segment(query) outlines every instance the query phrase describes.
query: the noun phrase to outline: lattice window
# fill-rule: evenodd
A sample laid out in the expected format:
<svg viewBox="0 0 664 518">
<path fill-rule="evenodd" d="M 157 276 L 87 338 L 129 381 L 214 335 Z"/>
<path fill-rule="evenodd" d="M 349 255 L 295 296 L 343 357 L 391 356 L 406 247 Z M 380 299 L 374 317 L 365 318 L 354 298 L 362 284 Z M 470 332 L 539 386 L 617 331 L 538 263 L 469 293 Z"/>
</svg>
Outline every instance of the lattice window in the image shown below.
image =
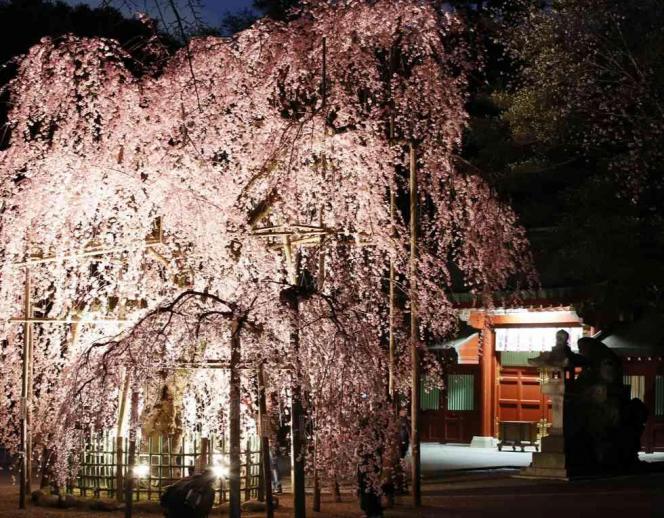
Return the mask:
<svg viewBox="0 0 664 518">
<path fill-rule="evenodd" d="M 630 386 L 630 398 L 637 398 L 644 402 L 645 388 L 645 376 L 641 375 L 623 375 L 623 383 Z"/>
<path fill-rule="evenodd" d="M 470 411 L 474 410 L 474 374 L 449 374 L 447 388 L 448 393 L 447 398 L 448 410 L 455 411 Z"/>
<path fill-rule="evenodd" d="M 664 376 L 655 376 L 655 416 L 659 417 L 664 416 Z"/>
<path fill-rule="evenodd" d="M 440 406 L 440 389 L 436 387 L 433 388 L 429 387 L 425 388 L 427 384 L 426 383 L 426 379 L 422 378 L 420 385 L 420 410 L 439 410 Z"/>
</svg>

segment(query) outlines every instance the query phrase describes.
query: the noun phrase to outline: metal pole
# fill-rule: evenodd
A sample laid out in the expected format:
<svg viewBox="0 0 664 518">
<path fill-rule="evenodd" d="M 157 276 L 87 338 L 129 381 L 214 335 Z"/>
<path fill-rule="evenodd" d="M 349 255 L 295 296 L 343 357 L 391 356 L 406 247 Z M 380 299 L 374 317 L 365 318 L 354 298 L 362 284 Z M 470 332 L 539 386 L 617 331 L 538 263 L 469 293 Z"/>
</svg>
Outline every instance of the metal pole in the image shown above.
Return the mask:
<svg viewBox="0 0 664 518">
<path fill-rule="evenodd" d="M 19 509 L 25 509 L 26 501 L 26 494 L 28 490 L 29 482 L 29 465 L 30 461 L 28 454 L 30 435 L 28 414 L 30 378 L 31 344 L 31 324 L 28 322 L 24 322 L 24 339 L 22 373 L 22 388 L 20 404 L 21 429 L 20 446 L 20 472 Z M 24 293 L 24 315 L 27 320 L 31 317 L 31 289 L 30 272 L 26 267 Z"/>
<path fill-rule="evenodd" d="M 230 431 L 230 495 L 229 501 L 230 505 L 229 514 L 230 518 L 240 518 L 241 512 L 241 496 L 240 492 L 241 488 L 240 469 L 241 460 L 240 399 L 240 372 L 238 368 L 241 358 L 240 328 L 238 320 L 234 320 L 232 324 L 230 363 L 230 407 L 229 411 Z"/>
<path fill-rule="evenodd" d="M 258 368 L 259 401 L 261 444 L 262 453 L 261 456 L 264 476 L 263 485 L 265 489 L 266 513 L 266 518 L 273 518 L 274 514 L 273 488 L 272 487 L 270 450 L 269 441 L 269 419 L 266 402 L 266 390 L 263 363 Z"/>
<path fill-rule="evenodd" d="M 420 467 L 420 448 L 419 425 L 420 389 L 420 360 L 418 348 L 418 338 L 416 278 L 417 268 L 416 262 L 417 258 L 417 174 L 416 149 L 412 142 L 409 146 L 410 170 L 409 184 L 410 196 L 410 344 L 412 368 L 411 393 L 411 427 L 412 477 L 413 505 L 421 506 Z"/>
</svg>

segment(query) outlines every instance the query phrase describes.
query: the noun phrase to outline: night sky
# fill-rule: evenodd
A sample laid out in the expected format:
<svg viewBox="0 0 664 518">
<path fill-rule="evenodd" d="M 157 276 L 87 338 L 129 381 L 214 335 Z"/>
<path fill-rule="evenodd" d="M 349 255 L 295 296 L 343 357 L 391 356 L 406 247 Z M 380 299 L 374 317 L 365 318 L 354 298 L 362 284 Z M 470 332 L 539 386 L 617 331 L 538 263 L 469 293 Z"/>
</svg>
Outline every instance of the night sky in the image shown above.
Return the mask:
<svg viewBox="0 0 664 518">
<path fill-rule="evenodd" d="M 221 20 L 226 13 L 240 11 L 251 6 L 252 0 L 200 0 L 200 3 L 203 7 L 202 15 L 206 23 L 211 26 L 215 27 L 220 25 Z M 137 10 L 141 10 L 153 15 L 153 8 L 149 7 L 155 2 L 147 0 L 136 0 L 131 3 L 137 6 Z M 73 5 L 85 3 L 93 7 L 99 6 L 102 0 L 66 0 L 69 4 Z M 123 6 L 124 2 L 118 0 L 112 3 L 113 6 L 130 15 L 129 9 Z M 186 16 L 187 9 L 184 2 L 177 2 Z"/>
</svg>

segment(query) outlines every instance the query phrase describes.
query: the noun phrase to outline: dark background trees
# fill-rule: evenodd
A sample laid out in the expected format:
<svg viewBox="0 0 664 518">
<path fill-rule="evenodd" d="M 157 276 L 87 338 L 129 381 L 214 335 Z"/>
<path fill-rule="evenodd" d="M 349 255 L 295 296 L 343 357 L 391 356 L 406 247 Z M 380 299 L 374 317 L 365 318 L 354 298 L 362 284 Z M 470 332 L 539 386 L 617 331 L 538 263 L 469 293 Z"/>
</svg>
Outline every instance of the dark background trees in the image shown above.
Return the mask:
<svg viewBox="0 0 664 518">
<path fill-rule="evenodd" d="M 473 45 L 484 66 L 478 73 L 468 103 L 470 121 L 461 155 L 480 169 L 502 195 L 510 201 L 528 230 L 542 284 L 546 288 L 577 288 L 579 308 L 587 322 L 602 325 L 618 319 L 635 317 L 646 309 L 663 309 L 664 269 L 664 176 L 662 157 L 664 146 L 664 60 L 664 4 L 659 1 L 622 2 L 618 0 L 504 1 L 471 2 L 460 0 L 452 3 L 465 16 Z"/>
<path fill-rule="evenodd" d="M 137 19 L 126 18 L 119 10 L 109 6 L 96 8 L 92 8 L 84 4 L 72 6 L 63 2 L 52 2 L 45 0 L 0 0 L 0 150 L 6 143 L 5 125 L 7 114 L 8 95 L 3 86 L 13 77 L 16 70 L 14 58 L 23 54 L 44 37 L 58 38 L 66 34 L 72 34 L 85 37 L 103 37 L 117 40 L 134 61 L 133 68 L 137 73 L 159 69 L 160 63 L 181 44 L 174 38 L 158 30 L 156 22 L 150 21 L 145 23 Z"/>
</svg>

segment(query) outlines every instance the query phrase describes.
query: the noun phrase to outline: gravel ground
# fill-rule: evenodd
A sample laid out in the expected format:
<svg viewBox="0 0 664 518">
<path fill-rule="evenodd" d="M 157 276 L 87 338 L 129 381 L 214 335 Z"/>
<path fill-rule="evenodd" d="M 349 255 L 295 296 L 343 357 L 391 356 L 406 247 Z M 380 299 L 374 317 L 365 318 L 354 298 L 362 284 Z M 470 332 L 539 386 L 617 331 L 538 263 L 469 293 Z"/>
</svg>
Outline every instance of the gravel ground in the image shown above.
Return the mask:
<svg viewBox="0 0 664 518">
<path fill-rule="evenodd" d="M 448 517 L 453 518 L 518 517 L 569 518 L 584 517 L 619 518 L 664 517 L 664 473 L 566 482 L 542 481 L 514 478 L 505 473 L 490 473 L 457 474 L 437 483 L 426 483 L 423 488 L 423 506 L 417 510 L 410 507 L 408 497 L 403 497 L 396 507 L 385 512 L 385 518 L 425 518 Z M 77 510 L 61 510 L 32 507 L 25 511 L 17 510 L 17 486 L 5 485 L 0 487 L 0 518 L 123 518 L 123 512 L 96 512 Z M 331 495 L 323 494 L 322 513 L 308 512 L 308 516 L 314 518 L 358 518 L 362 516 L 355 499 L 349 491 L 343 495 L 344 502 L 338 504 L 331 501 Z M 292 517 L 292 507 L 289 496 L 280 497 L 281 505 L 275 518 Z M 134 518 L 158 518 L 159 514 L 140 512 L 134 512 Z M 261 518 L 265 513 L 243 513 L 243 518 Z M 211 516 L 224 516 L 221 512 L 216 511 Z M 308 494 L 308 507 L 312 504 Z"/>
</svg>

